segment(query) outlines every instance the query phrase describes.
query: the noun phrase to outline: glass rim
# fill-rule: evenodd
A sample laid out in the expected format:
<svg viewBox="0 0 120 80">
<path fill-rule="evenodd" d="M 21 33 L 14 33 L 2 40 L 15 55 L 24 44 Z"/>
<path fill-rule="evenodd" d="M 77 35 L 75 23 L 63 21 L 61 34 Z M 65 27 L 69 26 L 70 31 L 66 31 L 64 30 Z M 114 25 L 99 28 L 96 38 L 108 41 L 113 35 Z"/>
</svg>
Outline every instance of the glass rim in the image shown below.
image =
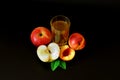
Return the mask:
<svg viewBox="0 0 120 80">
<path fill-rule="evenodd" d="M 70 27 L 71 23 L 70 20 L 67 16 L 61 15 L 57 15 L 53 17 L 52 17 L 50 21 L 50 25 L 52 25 L 53 20 L 58 17 L 62 17 L 66 19 L 66 20 Z"/>
</svg>

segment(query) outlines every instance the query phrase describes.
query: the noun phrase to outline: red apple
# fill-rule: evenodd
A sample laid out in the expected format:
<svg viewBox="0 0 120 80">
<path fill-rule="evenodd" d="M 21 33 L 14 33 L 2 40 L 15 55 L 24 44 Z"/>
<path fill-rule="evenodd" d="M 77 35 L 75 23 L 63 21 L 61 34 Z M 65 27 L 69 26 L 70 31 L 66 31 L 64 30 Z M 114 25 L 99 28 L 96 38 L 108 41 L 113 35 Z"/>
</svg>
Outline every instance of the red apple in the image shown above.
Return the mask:
<svg viewBox="0 0 120 80">
<path fill-rule="evenodd" d="M 36 28 L 31 32 L 30 39 L 31 37 L 31 42 L 36 46 L 47 44 L 50 42 L 51 42 L 52 36 L 51 32 L 49 32 L 51 31 L 46 28 L 41 26 Z"/>
<path fill-rule="evenodd" d="M 82 34 L 78 33 L 75 33 L 71 34 L 69 38 L 68 43 L 71 48 L 75 50 L 80 50 L 84 48 L 85 47 L 85 43 L 86 43 L 85 39 Z"/>
</svg>

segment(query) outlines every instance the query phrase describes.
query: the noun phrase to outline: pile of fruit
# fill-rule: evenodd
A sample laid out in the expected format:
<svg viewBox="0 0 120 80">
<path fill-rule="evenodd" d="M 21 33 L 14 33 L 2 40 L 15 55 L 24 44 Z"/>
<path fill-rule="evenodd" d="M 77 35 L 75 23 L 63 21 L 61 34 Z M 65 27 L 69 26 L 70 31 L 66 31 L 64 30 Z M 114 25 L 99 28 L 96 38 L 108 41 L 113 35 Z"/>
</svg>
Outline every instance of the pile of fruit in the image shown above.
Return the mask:
<svg viewBox="0 0 120 80">
<path fill-rule="evenodd" d="M 85 47 L 85 43 L 86 43 L 85 39 L 82 34 L 78 33 L 79 32 L 73 33 L 69 36 L 68 41 L 66 45 L 60 46 L 56 43 L 52 41 L 52 34 L 50 30 L 45 27 L 41 26 L 38 27 L 34 28 L 30 35 L 31 43 L 32 41 L 33 45 L 37 47 L 37 50 L 36 50 L 38 58 L 43 62 L 49 62 L 51 66 L 51 69 L 52 71 L 56 70 L 56 69 L 58 66 L 62 68 L 62 69 L 66 69 L 66 61 L 68 61 L 72 60 L 75 56 L 75 51 L 77 50 L 81 50 Z"/>
</svg>

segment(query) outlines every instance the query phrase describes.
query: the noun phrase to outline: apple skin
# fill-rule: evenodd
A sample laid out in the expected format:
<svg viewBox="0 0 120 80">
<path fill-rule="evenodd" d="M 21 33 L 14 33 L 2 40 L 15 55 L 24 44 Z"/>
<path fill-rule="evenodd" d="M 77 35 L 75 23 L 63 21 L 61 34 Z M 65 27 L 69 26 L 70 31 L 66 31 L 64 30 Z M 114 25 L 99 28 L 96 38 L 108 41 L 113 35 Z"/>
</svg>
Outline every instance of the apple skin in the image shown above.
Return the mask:
<svg viewBox="0 0 120 80">
<path fill-rule="evenodd" d="M 75 33 L 71 34 L 69 38 L 68 43 L 71 48 L 75 50 L 81 50 L 85 47 L 86 43 L 85 39 L 82 34 L 78 33 Z"/>
<path fill-rule="evenodd" d="M 31 42 L 37 47 L 40 45 L 46 44 L 50 43 L 52 38 L 52 34 L 51 34 L 50 30 L 49 30 L 46 28 L 42 26 L 41 26 L 39 27 L 38 27 L 32 30 L 34 31 L 31 32 L 30 39 L 31 37 Z"/>
<path fill-rule="evenodd" d="M 63 45 L 65 46 L 61 46 L 60 55 L 60 59 L 64 61 L 69 61 L 73 59 L 75 55 L 75 50 L 71 48 L 67 45 Z"/>
</svg>

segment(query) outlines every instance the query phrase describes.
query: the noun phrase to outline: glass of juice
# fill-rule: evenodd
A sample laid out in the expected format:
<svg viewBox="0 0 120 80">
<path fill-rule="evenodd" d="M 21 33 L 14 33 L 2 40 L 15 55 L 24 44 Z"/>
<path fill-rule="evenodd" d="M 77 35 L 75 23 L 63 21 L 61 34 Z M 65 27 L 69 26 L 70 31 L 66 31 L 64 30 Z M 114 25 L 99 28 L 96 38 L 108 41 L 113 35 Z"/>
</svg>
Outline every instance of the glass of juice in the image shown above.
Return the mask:
<svg viewBox="0 0 120 80">
<path fill-rule="evenodd" d="M 52 41 L 53 41 L 60 45 L 61 46 L 67 44 L 69 33 L 70 26 L 71 22 L 70 24 L 70 19 L 67 17 L 63 15 L 57 15 L 53 17 L 50 21 L 51 28 L 52 34 Z"/>
</svg>

